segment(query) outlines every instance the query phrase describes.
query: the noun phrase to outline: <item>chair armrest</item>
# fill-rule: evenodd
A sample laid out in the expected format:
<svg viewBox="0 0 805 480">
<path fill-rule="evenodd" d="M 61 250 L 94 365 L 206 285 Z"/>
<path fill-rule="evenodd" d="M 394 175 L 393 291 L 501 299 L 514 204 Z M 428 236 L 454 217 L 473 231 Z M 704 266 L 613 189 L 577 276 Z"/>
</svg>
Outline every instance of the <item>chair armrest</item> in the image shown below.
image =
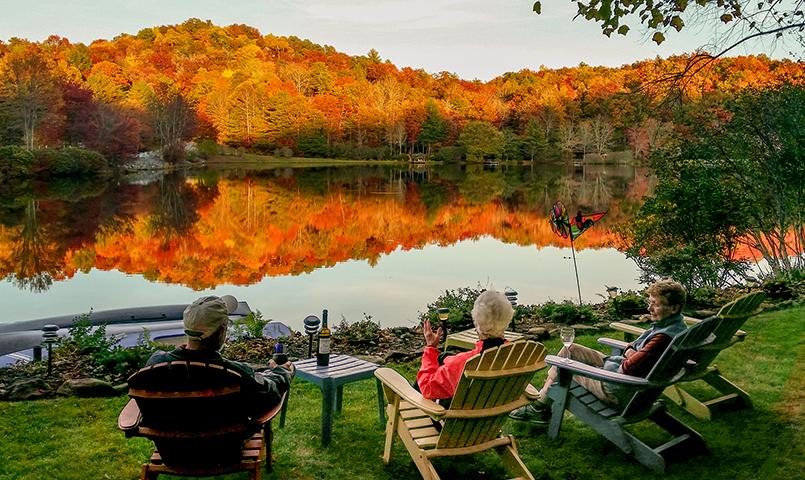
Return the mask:
<svg viewBox="0 0 805 480">
<path fill-rule="evenodd" d="M 429 415 L 437 418 L 443 416 L 446 410 L 440 405 L 430 400 L 423 397 L 421 393 L 416 391 L 405 378 L 396 371 L 389 368 L 378 368 L 374 373 L 376 377 L 383 383 L 384 387 L 390 389 L 401 398 L 410 403 L 424 412 Z"/>
<path fill-rule="evenodd" d="M 137 430 L 141 419 L 140 410 L 135 400 L 131 398 L 120 413 L 118 420 L 118 428 L 127 433 Z"/>
<path fill-rule="evenodd" d="M 555 366 L 561 370 L 568 370 L 574 374 L 602 381 L 631 386 L 641 387 L 660 386 L 654 382 L 650 382 L 644 378 L 632 376 L 606 370 L 588 365 L 582 362 L 571 360 L 567 363 L 565 358 L 553 355 L 548 355 L 545 360 L 550 365 Z"/>
<path fill-rule="evenodd" d="M 612 351 L 611 354 L 614 355 L 620 355 L 626 350 L 630 343 L 619 340 L 608 338 L 600 338 L 596 341 L 601 344 L 610 347 Z"/>
<path fill-rule="evenodd" d="M 279 402 L 274 406 L 270 409 L 256 418 L 252 419 L 252 423 L 256 425 L 262 425 L 268 422 L 281 411 L 282 407 L 284 403 L 287 399 L 288 392 L 286 391 L 281 397 Z"/>
<path fill-rule="evenodd" d="M 534 400 L 538 400 L 540 398 L 539 391 L 536 387 L 529 383 L 526 387 L 525 392 L 524 394 L 527 399 L 534 401 Z"/>
<path fill-rule="evenodd" d="M 608 325 L 614 330 L 620 331 L 625 333 L 640 336 L 645 330 L 645 329 L 637 326 L 620 322 L 613 322 Z"/>
</svg>

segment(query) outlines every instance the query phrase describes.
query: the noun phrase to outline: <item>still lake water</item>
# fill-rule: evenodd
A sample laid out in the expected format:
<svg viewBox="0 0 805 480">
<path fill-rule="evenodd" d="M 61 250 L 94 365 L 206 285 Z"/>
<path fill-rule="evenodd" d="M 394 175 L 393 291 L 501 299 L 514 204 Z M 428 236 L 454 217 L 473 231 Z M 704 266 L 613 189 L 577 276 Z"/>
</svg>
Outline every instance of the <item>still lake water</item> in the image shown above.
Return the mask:
<svg viewBox="0 0 805 480">
<path fill-rule="evenodd" d="M 569 242 L 552 234 L 547 214 L 553 202 L 560 199 L 572 210 L 610 212 L 575 243 L 583 301 L 598 302 L 608 286 L 638 289 L 638 268 L 617 249 L 617 238 L 609 228 L 630 218 L 651 186 L 648 172 L 621 165 L 455 166 L 434 167 L 364 166 L 206 170 L 111 181 L 67 181 L 0 186 L 0 278 L 0 323 L 113 308 L 190 302 L 204 294 L 232 294 L 268 317 L 300 330 L 303 317 L 329 309 L 331 322 L 362 320 L 366 314 L 385 327 L 415 324 L 417 316 L 446 289 L 463 287 L 514 288 L 523 304 L 578 299 Z"/>
</svg>

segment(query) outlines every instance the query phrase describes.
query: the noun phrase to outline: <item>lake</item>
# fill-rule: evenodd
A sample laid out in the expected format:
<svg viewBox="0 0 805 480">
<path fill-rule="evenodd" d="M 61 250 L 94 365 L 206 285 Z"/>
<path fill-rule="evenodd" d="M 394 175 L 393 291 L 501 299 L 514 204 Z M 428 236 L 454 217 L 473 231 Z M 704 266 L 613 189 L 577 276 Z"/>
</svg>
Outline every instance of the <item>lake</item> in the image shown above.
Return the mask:
<svg viewBox="0 0 805 480">
<path fill-rule="evenodd" d="M 203 169 L 167 174 L 142 174 L 112 181 L 68 180 L 0 186 L 0 277 L 1 322 L 134 306 L 185 303 L 205 294 L 232 294 L 268 317 L 300 330 L 303 317 L 329 309 L 331 322 L 363 320 L 368 315 L 384 327 L 414 325 L 420 313 L 445 290 L 468 286 L 518 290 L 520 304 L 578 299 L 569 241 L 553 234 L 547 218 L 553 201 L 562 200 L 573 214 L 578 208 L 587 213 L 605 211 L 609 213 L 575 242 L 582 297 L 585 302 L 598 302 L 608 286 L 639 289 L 639 269 L 618 250 L 618 237 L 609 229 L 631 217 L 653 184 L 648 172 L 625 165 L 559 165 L 523 166 L 454 165 L 410 167 L 406 165 Z"/>
</svg>

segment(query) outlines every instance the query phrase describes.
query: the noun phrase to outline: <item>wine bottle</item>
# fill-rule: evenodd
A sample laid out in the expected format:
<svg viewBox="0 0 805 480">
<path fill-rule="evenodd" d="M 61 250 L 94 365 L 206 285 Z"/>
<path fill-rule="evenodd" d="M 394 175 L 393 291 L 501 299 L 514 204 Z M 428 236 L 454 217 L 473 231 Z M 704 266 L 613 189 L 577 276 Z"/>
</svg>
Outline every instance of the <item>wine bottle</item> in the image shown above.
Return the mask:
<svg viewBox="0 0 805 480">
<path fill-rule="evenodd" d="M 277 365 L 285 365 L 288 361 L 287 353 L 286 355 L 283 343 L 277 342 L 274 347 L 273 359 Z"/>
<path fill-rule="evenodd" d="M 317 364 L 319 366 L 329 366 L 330 348 L 330 330 L 327 323 L 328 317 L 328 311 L 324 308 L 322 316 L 322 327 L 318 335 Z"/>
</svg>

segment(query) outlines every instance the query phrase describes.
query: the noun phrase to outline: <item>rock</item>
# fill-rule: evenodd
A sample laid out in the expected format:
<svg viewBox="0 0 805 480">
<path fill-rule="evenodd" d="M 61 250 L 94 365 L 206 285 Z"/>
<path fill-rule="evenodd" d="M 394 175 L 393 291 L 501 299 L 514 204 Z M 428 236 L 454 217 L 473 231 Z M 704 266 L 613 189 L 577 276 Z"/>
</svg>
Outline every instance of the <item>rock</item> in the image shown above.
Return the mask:
<svg viewBox="0 0 805 480">
<path fill-rule="evenodd" d="M 527 333 L 533 337 L 538 340 L 544 340 L 550 338 L 550 334 L 546 328 L 542 327 L 531 327 Z"/>
<path fill-rule="evenodd" d="M 277 338 L 290 337 L 293 335 L 293 331 L 289 327 L 283 323 L 278 321 L 272 321 L 265 325 L 262 331 L 263 336 L 267 338 Z"/>
<path fill-rule="evenodd" d="M 129 389 L 128 383 L 124 382 L 125 383 L 118 384 L 113 387 L 119 394 L 127 394 Z"/>
<path fill-rule="evenodd" d="M 385 364 L 385 360 L 382 358 L 378 356 L 370 355 L 354 355 L 355 358 L 380 365 L 381 365 Z"/>
<path fill-rule="evenodd" d="M 88 397 L 108 397 L 120 395 L 120 392 L 116 390 L 114 386 L 108 382 L 94 378 L 81 378 L 77 379 L 71 379 L 67 380 L 57 389 L 56 393 L 63 396 Z"/>
<path fill-rule="evenodd" d="M 6 400 L 13 401 L 31 400 L 49 397 L 54 393 L 52 389 L 42 378 L 29 378 L 14 382 L 9 386 Z"/>
<path fill-rule="evenodd" d="M 572 325 L 577 335 L 582 335 L 595 333 L 599 330 L 598 327 L 591 325 L 576 324 Z"/>
<path fill-rule="evenodd" d="M 412 359 L 416 355 L 409 353 L 405 352 L 396 350 L 392 350 L 385 354 L 383 359 L 385 363 L 390 363 L 394 362 L 397 363 L 401 363 L 406 362 Z"/>
</svg>

